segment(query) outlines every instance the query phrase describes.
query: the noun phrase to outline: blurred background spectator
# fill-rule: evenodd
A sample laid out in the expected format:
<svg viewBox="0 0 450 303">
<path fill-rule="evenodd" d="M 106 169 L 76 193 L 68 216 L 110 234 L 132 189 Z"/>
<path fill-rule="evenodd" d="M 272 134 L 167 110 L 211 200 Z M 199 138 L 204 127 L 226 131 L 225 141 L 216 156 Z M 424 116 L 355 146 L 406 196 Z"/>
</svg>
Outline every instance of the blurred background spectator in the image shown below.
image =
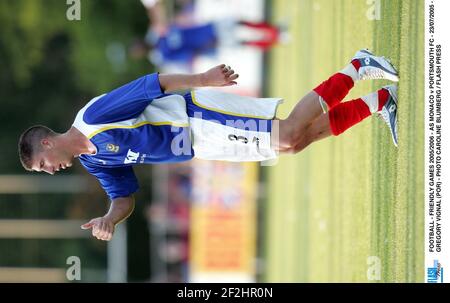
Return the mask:
<svg viewBox="0 0 450 303">
<path fill-rule="evenodd" d="M 286 26 L 276 26 L 264 21 L 257 22 L 242 20 L 236 17 L 230 17 L 204 22 L 199 22 L 195 19 L 193 1 L 181 1 L 174 12 L 172 18 L 169 18 L 163 1 L 155 1 L 141 0 L 147 11 L 149 19 L 149 27 L 144 39 L 137 39 L 130 47 L 131 57 L 138 58 L 145 56 L 162 71 L 192 71 L 194 59 L 199 56 L 217 56 L 218 48 L 236 48 L 242 46 L 252 46 L 264 52 L 280 42 L 285 42 L 289 40 Z"/>
</svg>

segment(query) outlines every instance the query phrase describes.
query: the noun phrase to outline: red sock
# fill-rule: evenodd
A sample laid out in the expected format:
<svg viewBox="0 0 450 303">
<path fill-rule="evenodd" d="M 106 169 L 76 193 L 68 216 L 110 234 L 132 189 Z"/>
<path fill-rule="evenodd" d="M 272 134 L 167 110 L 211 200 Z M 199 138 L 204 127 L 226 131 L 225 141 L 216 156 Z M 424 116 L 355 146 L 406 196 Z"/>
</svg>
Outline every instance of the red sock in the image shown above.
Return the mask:
<svg viewBox="0 0 450 303">
<path fill-rule="evenodd" d="M 275 33 L 276 31 L 276 34 L 279 30 L 277 27 L 266 22 L 256 22 L 244 21 L 240 21 L 239 23 L 248 27 L 261 30 L 268 31 Z"/>
<path fill-rule="evenodd" d="M 378 110 L 379 112 L 386 103 L 389 98 L 389 93 L 387 89 L 380 89 L 378 92 L 378 98 L 379 102 L 378 106 Z"/>
<path fill-rule="evenodd" d="M 274 44 L 272 41 L 259 40 L 257 41 L 246 41 L 242 42 L 243 45 L 250 46 L 258 48 L 263 51 L 266 51 L 270 49 Z"/>
<path fill-rule="evenodd" d="M 342 133 L 349 128 L 363 120 L 365 118 L 371 115 L 369 108 L 363 100 L 360 98 L 354 100 L 342 103 L 336 106 L 329 111 L 329 115 L 330 127 L 333 135 L 337 136 Z"/>
<path fill-rule="evenodd" d="M 355 59 L 351 61 L 351 64 L 355 67 L 356 71 L 359 71 L 359 69 L 361 66 L 361 64 L 359 60 Z"/>
<path fill-rule="evenodd" d="M 336 73 L 327 80 L 323 82 L 313 90 L 322 97 L 327 104 L 329 109 L 330 109 L 339 104 L 348 93 L 350 89 L 355 85 L 351 77 L 341 73 Z"/>
<path fill-rule="evenodd" d="M 265 35 L 264 39 L 259 40 L 245 41 L 243 43 L 244 45 L 253 46 L 259 48 L 264 51 L 267 50 L 276 43 L 278 42 L 280 32 L 278 28 L 266 22 L 258 22 L 240 21 L 239 23 L 248 27 L 262 31 Z"/>
</svg>

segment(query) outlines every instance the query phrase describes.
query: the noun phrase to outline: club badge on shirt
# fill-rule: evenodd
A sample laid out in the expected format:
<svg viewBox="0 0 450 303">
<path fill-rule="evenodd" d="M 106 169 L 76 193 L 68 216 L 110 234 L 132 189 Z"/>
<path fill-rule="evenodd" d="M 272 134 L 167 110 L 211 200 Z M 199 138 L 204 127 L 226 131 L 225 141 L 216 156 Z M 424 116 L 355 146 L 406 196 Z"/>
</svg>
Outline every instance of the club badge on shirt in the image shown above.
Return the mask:
<svg viewBox="0 0 450 303">
<path fill-rule="evenodd" d="M 117 153 L 119 151 L 119 147 L 120 146 L 116 145 L 110 143 L 106 145 L 106 149 L 107 151 Z"/>
</svg>

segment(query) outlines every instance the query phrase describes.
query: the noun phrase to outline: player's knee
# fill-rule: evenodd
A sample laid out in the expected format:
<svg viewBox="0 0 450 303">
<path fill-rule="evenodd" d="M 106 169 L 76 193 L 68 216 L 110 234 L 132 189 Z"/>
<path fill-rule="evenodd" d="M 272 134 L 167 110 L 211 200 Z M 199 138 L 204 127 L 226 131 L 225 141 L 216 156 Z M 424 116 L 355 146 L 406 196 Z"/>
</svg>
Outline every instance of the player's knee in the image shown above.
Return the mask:
<svg viewBox="0 0 450 303">
<path fill-rule="evenodd" d="M 294 130 L 290 132 L 288 137 L 287 140 L 287 144 L 288 148 L 295 150 L 296 146 L 298 145 L 304 140 L 305 134 L 303 131 L 295 130 Z"/>
<path fill-rule="evenodd" d="M 296 154 L 302 151 L 306 148 L 307 145 L 306 144 L 302 144 L 297 146 L 293 149 L 293 153 Z"/>
<path fill-rule="evenodd" d="M 298 132 L 293 125 L 288 119 L 284 120 L 280 120 L 280 129 L 279 127 L 280 132 L 278 138 L 279 136 L 279 143 L 278 145 L 284 149 L 288 150 L 293 148 L 297 145 L 299 138 L 298 139 L 299 135 Z"/>
<path fill-rule="evenodd" d="M 314 138 L 306 133 L 305 134 L 302 138 L 298 143 L 298 144 L 293 147 L 291 152 L 295 154 L 300 152 L 303 150 L 308 146 L 314 141 Z"/>
<path fill-rule="evenodd" d="M 284 149 L 284 150 L 280 152 L 280 154 L 287 155 L 293 155 L 297 154 L 297 150 L 296 152 L 295 148 L 291 148 L 289 149 Z"/>
<path fill-rule="evenodd" d="M 282 151 L 282 153 L 288 155 L 292 155 L 297 153 L 296 149 L 294 147 L 292 148 L 287 148 Z"/>
<path fill-rule="evenodd" d="M 295 139 L 290 137 L 285 141 L 285 145 L 286 149 L 290 150 L 295 148 L 296 144 Z"/>
</svg>

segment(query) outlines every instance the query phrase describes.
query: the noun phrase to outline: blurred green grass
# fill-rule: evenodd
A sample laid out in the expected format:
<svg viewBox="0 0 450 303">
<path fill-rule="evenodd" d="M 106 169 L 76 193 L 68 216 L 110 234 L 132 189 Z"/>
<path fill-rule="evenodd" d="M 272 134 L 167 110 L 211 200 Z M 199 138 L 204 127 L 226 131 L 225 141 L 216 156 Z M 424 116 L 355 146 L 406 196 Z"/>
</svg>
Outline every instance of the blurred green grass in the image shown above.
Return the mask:
<svg viewBox="0 0 450 303">
<path fill-rule="evenodd" d="M 358 49 L 367 47 L 376 53 L 390 58 L 400 72 L 399 93 L 399 149 L 393 146 L 389 131 L 383 122 L 374 116 L 340 136 L 315 143 L 302 153 L 292 156 L 282 156 L 276 166 L 263 168 L 268 192 L 265 208 L 262 253 L 265 263 L 262 280 L 266 282 L 367 282 L 368 256 L 378 256 L 381 261 L 381 282 L 423 282 L 423 232 L 423 146 L 424 142 L 423 117 L 424 96 L 423 77 L 423 2 L 413 0 L 381 1 L 380 20 L 369 20 L 366 15 L 372 6 L 363 0 L 324 0 L 280 1 L 271 1 L 272 22 L 288 22 L 292 38 L 290 43 L 278 46 L 270 53 L 268 95 L 284 97 L 286 102 L 280 107 L 278 117 L 286 117 L 297 101 L 318 84 L 343 67 Z M 357 83 L 345 100 L 350 100 L 376 90 L 389 82 L 376 80 Z"/>
</svg>

